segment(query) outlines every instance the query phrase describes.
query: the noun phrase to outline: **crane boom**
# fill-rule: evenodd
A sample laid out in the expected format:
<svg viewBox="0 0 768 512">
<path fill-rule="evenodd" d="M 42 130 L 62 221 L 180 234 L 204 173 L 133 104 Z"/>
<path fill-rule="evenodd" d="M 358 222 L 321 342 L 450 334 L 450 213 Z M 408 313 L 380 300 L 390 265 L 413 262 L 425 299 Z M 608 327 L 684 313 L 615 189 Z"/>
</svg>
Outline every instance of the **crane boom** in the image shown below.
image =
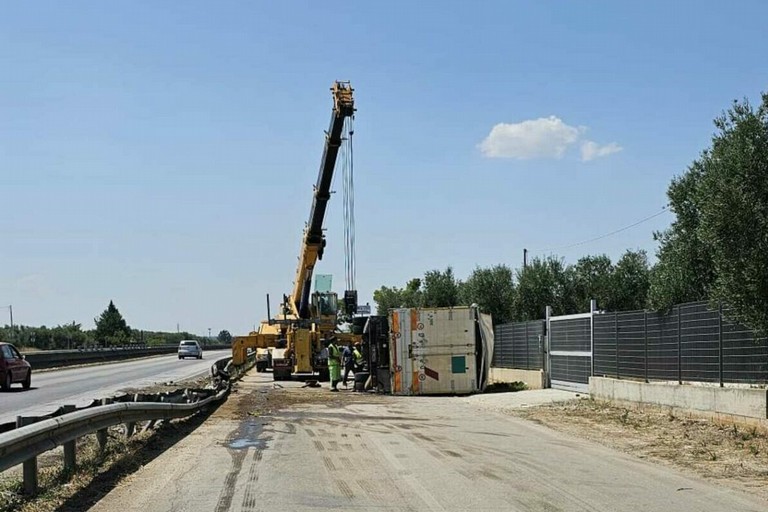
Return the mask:
<svg viewBox="0 0 768 512">
<path fill-rule="evenodd" d="M 304 232 L 302 247 L 292 293 L 288 301 L 292 314 L 301 319 L 308 319 L 310 315 L 309 299 L 313 269 L 318 259 L 322 259 L 325 242 L 323 231 L 323 224 L 328 200 L 330 199 L 332 180 L 337 157 L 342 141 L 342 134 L 346 118 L 354 115 L 353 90 L 349 82 L 336 81 L 331 88 L 334 104 L 316 185 L 308 222 Z"/>
</svg>

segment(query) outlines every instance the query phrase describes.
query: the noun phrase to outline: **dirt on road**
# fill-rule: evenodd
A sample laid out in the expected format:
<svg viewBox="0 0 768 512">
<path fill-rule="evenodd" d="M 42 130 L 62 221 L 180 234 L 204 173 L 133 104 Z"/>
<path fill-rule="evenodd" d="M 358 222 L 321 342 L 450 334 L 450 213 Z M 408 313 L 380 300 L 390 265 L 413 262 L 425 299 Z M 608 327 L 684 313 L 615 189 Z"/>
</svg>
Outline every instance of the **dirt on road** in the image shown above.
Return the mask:
<svg viewBox="0 0 768 512">
<path fill-rule="evenodd" d="M 552 429 L 590 440 L 620 451 L 645 459 L 654 460 L 757 495 L 768 501 L 768 432 L 756 427 L 719 423 L 710 419 L 679 415 L 657 407 L 629 408 L 616 406 L 589 399 L 579 399 L 570 401 L 535 407 L 509 410 L 506 413 L 542 424 Z"/>
</svg>

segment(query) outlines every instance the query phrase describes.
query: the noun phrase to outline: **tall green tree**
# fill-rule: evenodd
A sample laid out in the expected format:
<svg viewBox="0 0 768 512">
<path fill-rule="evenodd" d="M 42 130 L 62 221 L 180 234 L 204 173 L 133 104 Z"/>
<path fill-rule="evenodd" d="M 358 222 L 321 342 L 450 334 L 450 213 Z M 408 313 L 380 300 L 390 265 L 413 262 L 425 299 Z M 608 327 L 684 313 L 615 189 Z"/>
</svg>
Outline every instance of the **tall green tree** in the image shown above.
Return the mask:
<svg viewBox="0 0 768 512">
<path fill-rule="evenodd" d="M 551 306 L 555 315 L 574 313 L 575 308 L 571 291 L 571 280 L 568 272 L 562 260 L 553 256 L 543 258 L 534 258 L 528 266 L 517 271 L 517 279 L 516 298 L 514 306 L 514 316 L 517 321 L 535 320 L 544 318 L 546 306 Z"/>
<path fill-rule="evenodd" d="M 221 344 L 231 344 L 232 340 L 232 336 L 228 330 L 221 330 L 217 337 L 218 342 Z"/>
<path fill-rule="evenodd" d="M 422 305 L 425 307 L 450 307 L 457 306 L 459 302 L 459 283 L 454 275 L 452 267 L 448 266 L 445 271 L 435 270 L 427 271 L 424 276 L 422 298 Z"/>
<path fill-rule="evenodd" d="M 760 106 L 755 108 L 746 100 L 734 103 L 729 110 L 715 120 L 716 131 L 711 144 L 689 168 L 684 175 L 675 179 L 669 189 L 670 203 L 677 216 L 669 230 L 659 234 L 659 261 L 652 271 L 650 291 L 650 305 L 660 309 L 678 302 L 703 299 L 722 300 L 731 306 L 735 317 L 755 329 L 768 334 L 768 267 L 765 263 L 768 252 L 768 133 L 768 94 L 762 94 Z"/>
<path fill-rule="evenodd" d="M 614 270 L 613 265 L 609 257 L 604 255 L 586 256 L 579 259 L 577 263 L 569 268 L 568 275 L 570 281 L 571 301 L 578 312 L 588 312 L 591 299 L 596 300 L 599 308 L 611 308 L 612 297 L 614 293 L 612 278 Z"/>
<path fill-rule="evenodd" d="M 131 336 L 131 330 L 122 316 L 111 300 L 107 308 L 98 318 L 94 319 L 96 326 L 95 339 L 100 343 L 108 345 L 119 345 L 128 342 Z"/>
<path fill-rule="evenodd" d="M 634 251 L 628 249 L 615 265 L 611 278 L 611 292 L 607 305 L 607 309 L 616 311 L 637 310 L 646 308 L 649 287 L 650 271 L 646 252 L 642 250 Z"/>
<path fill-rule="evenodd" d="M 389 309 L 401 307 L 403 302 L 403 291 L 396 287 L 383 286 L 373 292 L 373 299 L 376 305 L 377 313 L 379 315 L 386 315 Z"/>
<path fill-rule="evenodd" d="M 404 288 L 392 287 L 384 286 L 374 291 L 373 296 L 378 315 L 386 315 L 389 309 L 398 308 L 404 308 L 421 307 L 423 304 L 423 299 L 422 280 L 419 278 L 415 278 L 408 281 Z"/>
<path fill-rule="evenodd" d="M 768 94 L 763 94 L 760 106 L 756 109 L 746 100 L 736 103 L 724 114 L 715 120 L 717 131 L 713 138 L 711 148 L 703 153 L 699 160 L 702 170 L 697 198 L 700 212 L 699 238 L 710 251 L 715 270 L 715 278 L 711 298 L 724 301 L 734 309 L 737 317 L 764 333 L 768 333 Z"/>
<path fill-rule="evenodd" d="M 515 295 L 514 272 L 507 266 L 502 264 L 487 268 L 476 268 L 460 288 L 460 295 L 459 302 L 465 305 L 477 304 L 482 312 L 491 314 L 494 325 L 513 321 Z"/>
<path fill-rule="evenodd" d="M 714 263 L 709 249 L 699 235 L 701 214 L 698 197 L 698 193 L 705 170 L 701 161 L 695 161 L 684 175 L 674 178 L 667 192 L 670 208 L 677 216 L 668 230 L 654 233 L 654 239 L 660 243 L 657 253 L 658 261 L 651 271 L 648 298 L 649 307 L 659 310 L 667 309 L 676 304 L 707 299 L 715 277 Z"/>
</svg>

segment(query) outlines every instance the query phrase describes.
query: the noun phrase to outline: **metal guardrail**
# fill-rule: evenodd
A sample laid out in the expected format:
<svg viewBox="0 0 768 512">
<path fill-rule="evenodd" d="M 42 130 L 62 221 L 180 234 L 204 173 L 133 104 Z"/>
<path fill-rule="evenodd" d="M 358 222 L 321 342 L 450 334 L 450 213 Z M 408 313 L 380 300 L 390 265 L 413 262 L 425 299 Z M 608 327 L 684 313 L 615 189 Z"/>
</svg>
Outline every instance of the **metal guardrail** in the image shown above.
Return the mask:
<svg viewBox="0 0 768 512">
<path fill-rule="evenodd" d="M 12 430 L 0 435 L 0 472 L 22 463 L 45 452 L 83 436 L 119 424 L 134 424 L 141 421 L 154 421 L 186 417 L 225 397 L 229 390 L 228 386 L 216 394 L 198 402 L 187 404 L 163 403 L 119 403 L 70 413 L 60 417 L 48 419 Z"/>
<path fill-rule="evenodd" d="M 216 360 L 211 367 L 211 378 L 223 388 L 204 399 L 191 403 L 173 403 L 153 401 L 109 403 L 113 398 L 103 399 L 104 405 L 75 410 L 74 406 L 65 406 L 45 417 L 17 417 L 17 428 L 0 433 L 0 472 L 23 463 L 24 492 L 28 494 L 37 493 L 37 455 L 64 445 L 64 467 L 70 469 L 75 468 L 75 440 L 95 432 L 102 449 L 106 443 L 108 427 L 125 423 L 126 437 L 133 434 L 136 423 L 146 421 L 152 424 L 157 421 L 187 417 L 226 397 L 231 388 L 230 381 L 240 377 L 247 368 L 231 369 L 231 356 Z M 188 400 L 202 391 L 185 390 L 181 392 L 160 394 L 160 400 Z M 133 399 L 138 400 L 141 395 L 137 394 Z"/>
</svg>

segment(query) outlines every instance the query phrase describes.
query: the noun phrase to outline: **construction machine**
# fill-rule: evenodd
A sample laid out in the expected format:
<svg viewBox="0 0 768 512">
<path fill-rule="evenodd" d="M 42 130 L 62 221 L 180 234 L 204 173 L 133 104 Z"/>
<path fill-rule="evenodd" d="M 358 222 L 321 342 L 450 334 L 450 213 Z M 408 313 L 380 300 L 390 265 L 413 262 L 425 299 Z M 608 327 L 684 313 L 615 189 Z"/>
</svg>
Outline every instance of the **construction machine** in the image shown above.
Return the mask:
<svg viewBox="0 0 768 512">
<path fill-rule="evenodd" d="M 275 380 L 287 379 L 293 375 L 302 376 L 318 375 L 321 380 L 328 377 L 327 355 L 323 348 L 323 341 L 332 335 L 342 342 L 359 340 L 360 336 L 338 331 L 339 311 L 339 299 L 337 294 L 329 290 L 311 291 L 312 278 L 315 265 L 322 257 L 326 242 L 323 226 L 327 205 L 331 195 L 331 187 L 338 154 L 343 141 L 351 139 L 352 131 L 346 123 L 353 118 L 355 111 L 352 88 L 349 82 L 336 81 L 332 87 L 333 109 L 317 180 L 315 185 L 309 219 L 304 230 L 300 255 L 292 293 L 288 296 L 284 296 L 277 317 L 272 319 L 269 307 L 269 296 L 267 296 L 267 320 L 262 321 L 258 329 L 245 336 L 236 336 L 233 341 L 233 365 L 245 364 L 249 351 L 256 351 L 257 370 L 263 371 L 271 366 Z M 349 315 L 355 314 L 357 305 L 357 291 L 348 288 L 344 296 L 344 312 Z"/>
</svg>

